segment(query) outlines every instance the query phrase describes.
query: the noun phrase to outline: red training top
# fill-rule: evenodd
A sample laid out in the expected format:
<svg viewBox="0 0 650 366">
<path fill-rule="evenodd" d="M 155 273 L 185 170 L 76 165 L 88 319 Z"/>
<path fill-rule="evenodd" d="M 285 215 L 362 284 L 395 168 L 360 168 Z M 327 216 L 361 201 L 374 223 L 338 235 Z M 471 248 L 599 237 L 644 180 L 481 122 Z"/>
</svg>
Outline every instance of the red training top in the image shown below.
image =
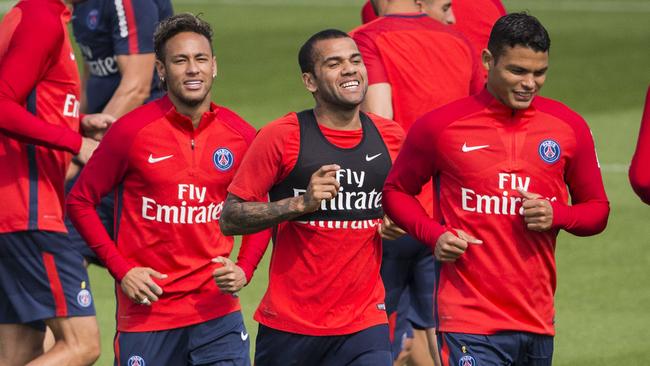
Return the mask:
<svg viewBox="0 0 650 366">
<path fill-rule="evenodd" d="M 633 157 L 629 172 L 629 178 L 633 188 L 637 194 L 645 203 L 650 204 L 650 129 L 650 86 L 647 92 L 645 104 L 636 151 Z"/>
<path fill-rule="evenodd" d="M 5 15 L 0 26 L 0 160 L 1 172 L 0 196 L 4 197 L 3 208 L 0 212 L 0 233 L 29 230 L 66 231 L 63 221 L 64 179 L 67 168 L 73 153 L 78 153 L 81 145 L 81 136 L 79 132 L 79 77 L 66 27 L 70 14 L 61 0 L 32 0 L 20 2 Z"/>
<path fill-rule="evenodd" d="M 415 14 L 391 14 L 359 27 L 350 32 L 359 48 L 368 72 L 369 85 L 380 83 L 387 83 L 391 84 L 394 118 L 407 132 L 415 120 L 426 112 L 455 100 L 480 91 L 484 83 L 479 68 L 479 64 L 473 57 L 473 49 L 467 40 L 459 33 L 422 13 Z"/>
<path fill-rule="evenodd" d="M 254 316 L 257 321 L 271 328 L 293 333 L 317 336 L 350 334 L 375 325 L 388 323 L 384 306 L 384 290 L 379 273 L 381 258 L 381 239 L 375 222 L 370 225 L 332 225 L 331 221 L 318 225 L 288 221 L 277 225 L 270 268 L 269 287 Z M 296 113 L 290 113 L 261 129 L 228 190 L 233 194 L 247 201 L 257 201 L 256 197 L 264 197 L 272 187 L 286 178 L 296 164 L 300 147 L 300 130 Z M 403 138 L 403 132 L 397 123 L 373 115 L 369 115 L 377 127 L 391 156 L 396 156 Z M 318 125 L 324 136 L 332 143 L 342 148 L 352 148 L 360 142 L 363 135 L 362 130 L 350 131 L 334 130 Z M 257 263 L 263 252 L 252 246 L 242 247 L 240 263 Z"/>
<path fill-rule="evenodd" d="M 494 23 L 501 17 L 507 14 L 506 10 L 500 0 L 453 0 L 453 11 L 457 22 L 452 26 L 463 34 L 471 43 L 475 52 L 476 61 L 481 62 L 481 54 L 483 49 L 487 48 L 489 37 Z M 482 73 L 487 77 L 487 70 L 481 68 Z"/>
<path fill-rule="evenodd" d="M 134 266 L 150 267 L 168 276 L 167 280 L 156 280 L 165 293 L 150 307 L 142 306 L 131 301 L 121 290 L 117 290 L 117 327 L 119 331 L 134 332 L 165 330 L 203 322 L 238 310 L 241 306 L 235 297 L 220 292 L 211 275 L 216 265 L 210 261 L 215 256 L 230 256 L 234 238 L 222 235 L 218 224 L 229 185 L 256 131 L 232 111 L 212 103 L 211 110 L 203 115 L 198 128 L 194 129 L 190 119 L 178 113 L 168 98 L 164 97 L 139 108 L 126 115 L 113 125 L 84 169 L 68 197 L 67 208 L 74 225 L 118 282 Z M 110 239 L 95 210 L 100 198 L 116 188 L 116 240 Z"/>
<path fill-rule="evenodd" d="M 487 334 L 507 330 L 521 331 L 550 335 L 554 334 L 554 313 L 553 298 L 556 286 L 556 277 L 554 253 L 557 233 L 561 229 L 580 236 L 594 235 L 605 229 L 609 208 L 589 128 L 582 118 L 561 103 L 537 96 L 528 109 L 515 111 L 495 99 L 486 89 L 477 95 L 459 100 L 425 115 L 413 126 L 386 182 L 384 190 L 384 209 L 397 224 L 423 243 L 434 247 L 439 236 L 450 228 L 461 229 L 484 242 L 480 245 L 471 245 L 455 263 L 442 263 L 437 298 L 440 331 Z M 551 201 L 553 212 L 552 230 L 540 233 L 528 230 L 521 215 L 522 198 L 517 191 L 518 186 Z M 413 195 L 417 194 L 423 182 L 435 176 L 440 187 L 438 199 L 445 228 L 428 217 Z M 568 204 L 569 192 L 572 203 Z"/>
</svg>

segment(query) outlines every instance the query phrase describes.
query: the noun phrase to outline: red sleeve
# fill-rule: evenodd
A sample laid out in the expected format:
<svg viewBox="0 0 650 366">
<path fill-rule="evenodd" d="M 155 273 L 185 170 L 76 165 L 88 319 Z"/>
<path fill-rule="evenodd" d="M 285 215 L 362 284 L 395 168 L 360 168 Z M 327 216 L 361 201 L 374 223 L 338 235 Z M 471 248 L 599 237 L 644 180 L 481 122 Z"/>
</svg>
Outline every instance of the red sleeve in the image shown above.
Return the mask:
<svg viewBox="0 0 650 366">
<path fill-rule="evenodd" d="M 412 125 L 400 152 L 388 176 L 384 187 L 382 200 L 384 209 L 388 216 L 402 228 L 421 242 L 434 247 L 438 238 L 447 230 L 428 216 L 425 210 L 415 196 L 420 193 L 422 186 L 429 181 L 437 172 L 435 157 L 442 156 L 435 151 L 436 141 L 442 127 L 434 128 L 435 124 L 426 115 Z"/>
<path fill-rule="evenodd" d="M 372 5 L 370 1 L 368 0 L 364 5 L 362 8 L 361 13 L 361 19 L 363 24 L 369 23 L 371 21 L 377 18 L 377 16 Z"/>
<path fill-rule="evenodd" d="M 645 106 L 641 124 L 639 136 L 636 149 L 631 164 L 629 172 L 629 179 L 634 190 L 644 203 L 650 204 L 650 116 L 650 86 L 647 92 Z"/>
<path fill-rule="evenodd" d="M 353 32 L 352 36 L 358 47 L 361 54 L 368 73 L 368 84 L 370 85 L 378 83 L 388 82 L 388 77 L 382 61 L 380 52 L 375 42 L 368 33 L 362 30 Z"/>
<path fill-rule="evenodd" d="M 609 211 L 609 203 L 605 191 L 598 161 L 596 155 L 593 139 L 586 122 L 580 117 L 571 112 L 569 123 L 573 126 L 576 137 L 576 153 L 568 162 L 565 174 L 565 179 L 571 195 L 571 205 L 555 201 L 551 203 L 553 208 L 553 227 L 563 229 L 575 235 L 586 236 L 598 234 L 606 228 Z"/>
<path fill-rule="evenodd" d="M 59 54 L 65 37 L 60 19 L 48 12 L 45 5 L 39 4 L 24 11 L 8 45 L 7 49 L 0 63 L 0 122 L 0 131 L 20 141 L 55 149 L 68 151 L 75 154 L 79 152 L 81 145 L 81 134 L 66 127 L 55 125 L 41 120 L 28 112 L 24 106 L 27 102 L 28 97 L 35 89 L 49 67 L 55 62 L 52 58 Z M 49 29 L 45 33 L 41 29 Z"/>
<path fill-rule="evenodd" d="M 248 284 L 250 282 L 257 267 L 264 255 L 268 247 L 272 234 L 272 229 L 269 228 L 254 234 L 246 235 L 243 236 L 241 246 L 237 260 L 237 264 L 244 271 Z"/>
<path fill-rule="evenodd" d="M 258 201 L 267 195 L 270 189 L 289 174 L 296 162 L 299 150 L 299 127 L 295 112 L 273 122 L 261 129 L 248 150 L 229 187 L 228 192 L 246 201 Z"/>
<path fill-rule="evenodd" d="M 105 229 L 96 211 L 96 207 L 100 202 L 101 198 L 116 188 L 123 180 L 128 165 L 128 154 L 135 136 L 134 124 L 122 119 L 112 126 L 82 171 L 76 183 L 67 197 L 66 207 L 70 218 L 76 228 L 89 246 L 97 255 L 117 281 L 121 281 L 124 276 L 134 265 L 128 262 L 120 253 Z"/>
</svg>

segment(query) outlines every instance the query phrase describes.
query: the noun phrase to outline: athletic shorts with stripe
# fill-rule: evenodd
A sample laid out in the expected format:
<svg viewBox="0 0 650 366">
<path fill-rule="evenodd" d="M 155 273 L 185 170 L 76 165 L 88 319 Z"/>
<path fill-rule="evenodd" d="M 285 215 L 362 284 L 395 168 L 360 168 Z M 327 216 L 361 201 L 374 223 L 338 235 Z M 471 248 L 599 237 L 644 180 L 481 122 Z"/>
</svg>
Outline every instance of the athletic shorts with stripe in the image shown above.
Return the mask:
<svg viewBox="0 0 650 366">
<path fill-rule="evenodd" d="M 58 317 L 95 316 L 95 310 L 87 272 L 83 262 L 83 257 L 73 249 L 65 233 L 39 231 L 24 231 L 0 234 L 0 299 L 0 324 L 37 324 L 40 329 L 43 320 Z"/>
</svg>

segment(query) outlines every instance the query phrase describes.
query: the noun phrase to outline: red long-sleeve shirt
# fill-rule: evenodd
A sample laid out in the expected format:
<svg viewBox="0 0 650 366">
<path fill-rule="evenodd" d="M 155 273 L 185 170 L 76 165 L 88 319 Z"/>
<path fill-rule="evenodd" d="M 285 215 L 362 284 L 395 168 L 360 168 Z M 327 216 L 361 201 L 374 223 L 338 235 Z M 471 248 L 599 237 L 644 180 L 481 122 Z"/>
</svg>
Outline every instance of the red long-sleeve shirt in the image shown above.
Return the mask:
<svg viewBox="0 0 650 366">
<path fill-rule="evenodd" d="M 77 153 L 81 145 L 81 136 L 79 132 L 79 76 L 67 33 L 66 24 L 70 15 L 61 0 L 31 0 L 20 2 L 5 15 L 0 26 L 0 148 L 0 196 L 4 197 L 3 208 L 0 212 L 0 233 L 27 230 L 66 231 L 63 221 L 63 183 L 66 170 L 73 153 Z"/>
<path fill-rule="evenodd" d="M 210 260 L 217 256 L 228 257 L 233 247 L 233 238 L 222 235 L 218 223 L 227 193 L 227 189 L 254 136 L 255 130 L 229 109 L 211 104 L 211 111 L 204 114 L 198 127 L 194 129 L 191 120 L 177 112 L 168 98 L 164 97 L 139 108 L 126 115 L 113 125 L 83 171 L 68 197 L 67 208 L 74 225 L 116 279 L 120 281 L 129 270 L 135 266 L 150 267 L 169 276 L 163 280 L 156 280 L 165 293 L 150 308 L 135 304 L 121 290 L 117 291 L 117 326 L 119 331 L 152 331 L 175 328 L 203 322 L 238 310 L 240 306 L 237 299 L 220 291 L 211 276 L 215 266 Z M 110 238 L 102 225 L 95 209 L 101 197 L 116 189 L 116 239 Z M 257 235 L 258 239 L 264 240 L 265 235 Z"/>
<path fill-rule="evenodd" d="M 498 101 L 486 89 L 479 94 L 457 101 L 425 115 L 413 126 L 387 179 L 383 197 L 385 210 L 396 223 L 422 242 L 434 247 L 438 238 L 450 227 L 463 230 L 483 241 L 483 245 L 473 245 L 455 262 L 442 264 L 437 296 L 440 331 L 485 334 L 506 330 L 513 330 L 552 335 L 554 314 L 553 300 L 556 284 L 554 251 L 557 234 L 560 228 L 577 235 L 595 235 L 606 227 L 609 208 L 589 128 L 581 117 L 560 103 L 537 96 L 528 109 L 513 111 Z M 527 230 L 521 214 L 521 197 L 517 191 L 518 186 L 550 200 L 553 210 L 552 230 L 540 233 Z M 444 226 L 428 217 L 414 196 L 425 181 L 434 177 L 439 187 L 438 200 Z"/>
<path fill-rule="evenodd" d="M 632 160 L 629 172 L 629 179 L 634 190 L 644 203 L 650 204 L 650 86 L 647 92 L 644 110 L 636 150 Z"/>
</svg>

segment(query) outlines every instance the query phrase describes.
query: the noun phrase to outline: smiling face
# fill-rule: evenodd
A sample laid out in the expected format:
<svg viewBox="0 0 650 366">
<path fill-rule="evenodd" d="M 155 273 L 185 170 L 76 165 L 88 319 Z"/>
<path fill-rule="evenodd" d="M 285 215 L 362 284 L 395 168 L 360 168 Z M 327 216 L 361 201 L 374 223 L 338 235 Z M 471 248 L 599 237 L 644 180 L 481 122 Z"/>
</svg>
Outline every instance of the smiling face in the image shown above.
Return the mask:
<svg viewBox="0 0 650 366">
<path fill-rule="evenodd" d="M 194 107 L 203 103 L 210 103 L 209 95 L 213 79 L 217 71 L 216 61 L 212 54 L 211 46 L 207 38 L 197 33 L 191 32 L 181 32 L 169 39 L 165 44 L 164 61 L 156 60 L 156 66 L 159 75 L 166 83 L 170 99 L 176 103 L 180 103 L 190 107 Z"/>
<path fill-rule="evenodd" d="M 532 101 L 544 84 L 548 67 L 548 52 L 536 51 L 529 47 L 517 45 L 513 47 L 506 46 L 496 60 L 488 50 L 483 50 L 483 62 L 488 71 L 487 88 L 493 96 L 512 109 L 525 109 L 529 107 Z"/>
<path fill-rule="evenodd" d="M 314 72 L 303 73 L 303 81 L 308 90 L 313 93 L 318 103 L 333 105 L 343 109 L 353 109 L 359 106 L 364 99 L 367 89 L 367 72 L 359 51 L 354 41 L 350 37 L 321 40 L 316 42 L 313 49 L 314 65 Z"/>
</svg>

